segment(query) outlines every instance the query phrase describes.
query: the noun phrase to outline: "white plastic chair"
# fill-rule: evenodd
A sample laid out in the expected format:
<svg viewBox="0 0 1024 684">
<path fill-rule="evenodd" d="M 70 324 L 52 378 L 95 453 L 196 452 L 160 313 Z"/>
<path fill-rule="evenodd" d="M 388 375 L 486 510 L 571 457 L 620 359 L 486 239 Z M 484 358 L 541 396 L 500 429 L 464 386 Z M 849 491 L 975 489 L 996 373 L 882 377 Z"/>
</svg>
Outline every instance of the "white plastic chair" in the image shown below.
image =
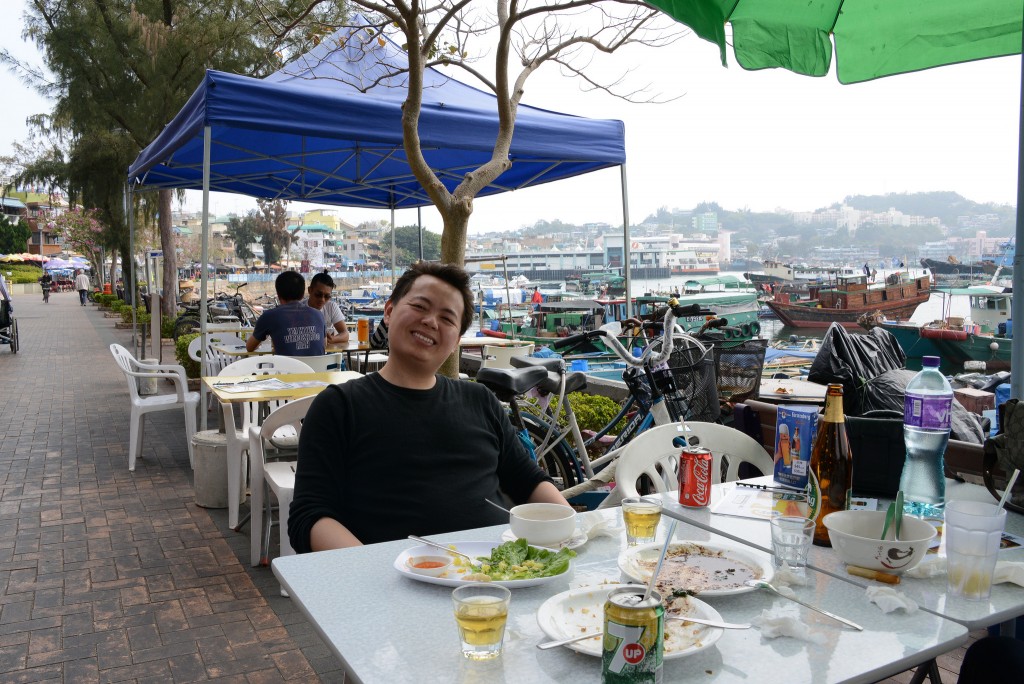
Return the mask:
<svg viewBox="0 0 1024 684">
<path fill-rule="evenodd" d="M 681 423 L 657 426 L 643 432 L 625 446 L 616 466 L 616 492 L 621 492 L 621 497 L 637 496 L 637 479 L 644 475 L 650 479 L 656 492 L 661 493 L 678 489 L 678 457 L 681 448 L 673 445 L 673 438 L 683 435 L 691 446 L 700 446 L 713 452 L 712 483 L 736 480 L 740 463 L 749 462 L 766 476 L 774 472 L 774 461 L 761 444 L 738 430 L 714 423 L 688 422 L 684 433 Z M 724 458 L 726 465 L 724 480 L 721 475 L 721 466 Z"/>
<path fill-rule="evenodd" d="M 260 402 L 247 402 L 239 404 L 242 419 L 236 428 L 234 404 L 222 403 L 222 413 L 227 445 L 228 497 L 228 524 L 231 529 L 239 528 L 239 517 L 242 479 L 246 471 L 245 459 L 249 449 L 248 429 L 259 422 Z M 224 376 L 269 375 L 284 373 L 308 373 L 313 371 L 308 364 L 287 357 L 268 355 L 241 359 L 224 367 L 218 374 Z M 297 437 L 290 429 L 275 437 L 275 444 L 280 448 L 297 448 Z M 275 409 L 285 402 L 270 402 L 269 409 Z"/>
<path fill-rule="evenodd" d="M 342 370 L 342 353 L 338 352 L 334 353 L 328 353 L 323 355 L 295 357 L 286 357 L 301 361 L 310 367 L 313 372 L 318 372 L 337 371 Z"/>
<path fill-rule="evenodd" d="M 296 460 L 267 461 L 267 445 L 278 430 L 287 427 L 291 428 L 297 436 L 301 433 L 302 423 L 315 395 L 293 401 L 278 408 L 266 417 L 262 425 L 249 427 L 249 435 L 251 506 L 251 562 L 253 566 L 268 564 L 271 521 L 269 507 L 266 516 L 262 515 L 264 508 L 265 485 L 269 488 L 278 500 L 280 549 L 282 556 L 295 554 L 287 534 L 288 510 L 294 494 Z"/>
<path fill-rule="evenodd" d="M 172 410 L 181 408 L 184 413 L 187 445 L 190 463 L 194 469 L 194 457 L 192 439 L 196 430 L 196 417 L 200 398 L 198 392 L 187 391 L 187 380 L 184 367 L 174 364 L 153 364 L 140 362 L 124 347 L 116 343 L 110 345 L 110 350 L 116 362 L 124 373 L 128 384 L 131 409 L 129 443 L 129 471 L 134 471 L 136 458 L 140 455 L 143 446 L 144 434 L 144 414 L 159 411 Z M 175 388 L 175 393 L 143 397 L 138 393 L 138 382 L 140 378 L 155 378 L 171 380 Z"/>
<path fill-rule="evenodd" d="M 483 347 L 481 368 L 512 368 L 511 357 L 523 357 L 531 355 L 535 349 L 533 344 L 526 345 L 508 346 L 486 345 Z"/>
</svg>

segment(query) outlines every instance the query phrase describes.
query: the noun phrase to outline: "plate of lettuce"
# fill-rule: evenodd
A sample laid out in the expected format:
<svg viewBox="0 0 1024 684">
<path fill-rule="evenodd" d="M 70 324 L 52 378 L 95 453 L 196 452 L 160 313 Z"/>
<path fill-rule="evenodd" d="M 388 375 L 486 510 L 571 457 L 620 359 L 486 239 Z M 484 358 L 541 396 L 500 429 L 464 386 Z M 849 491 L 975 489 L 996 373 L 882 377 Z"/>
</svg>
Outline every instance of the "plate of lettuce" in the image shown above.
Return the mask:
<svg viewBox="0 0 1024 684">
<path fill-rule="evenodd" d="M 410 557 L 443 554 L 440 550 L 430 546 L 418 545 L 403 551 L 394 561 L 394 568 L 402 574 L 417 581 L 450 586 L 457 586 L 476 581 L 491 582 L 511 588 L 539 585 L 570 577 L 575 552 L 567 548 L 556 550 L 528 545 L 525 539 L 503 542 L 456 542 L 449 545 L 451 549 L 467 555 L 474 559 L 473 563 L 453 554 L 454 562 L 444 574 L 435 577 L 414 573 L 408 568 L 407 561 Z"/>
</svg>

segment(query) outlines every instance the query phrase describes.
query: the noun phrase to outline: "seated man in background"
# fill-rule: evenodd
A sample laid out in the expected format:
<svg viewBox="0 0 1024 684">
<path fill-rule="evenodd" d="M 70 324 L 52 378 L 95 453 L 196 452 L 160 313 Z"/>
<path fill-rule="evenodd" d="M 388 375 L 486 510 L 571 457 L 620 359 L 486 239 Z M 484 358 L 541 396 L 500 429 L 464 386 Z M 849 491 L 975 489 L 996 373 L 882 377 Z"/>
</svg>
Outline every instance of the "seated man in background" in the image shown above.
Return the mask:
<svg viewBox="0 0 1024 684">
<path fill-rule="evenodd" d="M 331 298 L 335 284 L 329 274 L 325 271 L 314 275 L 308 287 L 308 296 L 306 302 L 309 306 L 320 311 L 323 317 L 325 324 L 327 344 L 346 344 L 349 340 L 349 334 L 345 318 L 339 306 Z"/>
<path fill-rule="evenodd" d="M 300 438 L 294 497 L 290 508 L 288 532 L 293 548 L 299 553 L 400 539 L 410 534 L 428 535 L 508 522 L 508 515 L 486 503 L 503 492 L 515 502 L 545 502 L 569 505 L 547 475 L 531 460 L 497 398 L 484 386 L 435 374 L 444 362 L 458 347 L 459 339 L 471 322 L 473 300 L 467 273 L 457 266 L 418 262 L 400 277 L 383 313 L 388 326 L 390 354 L 384 367 L 378 372 L 324 390 L 310 406 Z"/>
<path fill-rule="evenodd" d="M 324 320 L 320 312 L 306 305 L 302 300 L 306 288 L 303 276 L 295 271 L 284 271 L 275 279 L 275 289 L 279 301 L 279 305 L 264 312 L 256 322 L 253 332 L 246 341 L 246 349 L 252 353 L 268 336 L 272 339 L 274 354 L 290 356 L 316 356 L 325 354 L 325 333 Z"/>
</svg>

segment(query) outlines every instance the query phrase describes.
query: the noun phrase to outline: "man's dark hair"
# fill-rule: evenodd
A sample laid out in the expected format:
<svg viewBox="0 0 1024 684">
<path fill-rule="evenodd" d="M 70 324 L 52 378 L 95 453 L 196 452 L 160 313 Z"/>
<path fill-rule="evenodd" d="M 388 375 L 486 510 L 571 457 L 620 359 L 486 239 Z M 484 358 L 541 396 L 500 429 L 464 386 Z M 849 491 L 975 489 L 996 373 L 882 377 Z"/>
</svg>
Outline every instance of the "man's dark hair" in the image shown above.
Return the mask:
<svg viewBox="0 0 1024 684">
<path fill-rule="evenodd" d="M 275 281 L 275 288 L 278 298 L 282 303 L 300 300 L 303 298 L 305 292 L 306 284 L 302 275 L 295 271 L 288 270 L 279 274 Z"/>
<path fill-rule="evenodd" d="M 332 289 L 335 287 L 335 282 L 328 273 L 326 271 L 317 273 L 311 278 L 310 286 L 321 284 Z"/>
<path fill-rule="evenodd" d="M 473 319 L 473 309 L 474 299 L 470 284 L 470 279 L 468 273 L 460 267 L 452 264 L 443 264 L 435 262 L 417 261 L 410 266 L 397 281 L 389 300 L 394 304 L 401 300 L 408 293 L 416 279 L 424 275 L 432 276 L 446 283 L 459 290 L 463 300 L 460 335 L 467 331 Z"/>
</svg>

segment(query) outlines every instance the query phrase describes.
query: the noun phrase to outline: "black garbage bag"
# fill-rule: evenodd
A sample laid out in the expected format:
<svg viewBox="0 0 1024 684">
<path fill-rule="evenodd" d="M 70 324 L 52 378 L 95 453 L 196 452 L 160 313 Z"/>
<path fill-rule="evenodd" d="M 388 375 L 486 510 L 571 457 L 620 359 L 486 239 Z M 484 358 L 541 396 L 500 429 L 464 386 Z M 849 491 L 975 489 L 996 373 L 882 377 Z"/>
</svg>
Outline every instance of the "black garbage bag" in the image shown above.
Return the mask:
<svg viewBox="0 0 1024 684">
<path fill-rule="evenodd" d="M 873 378 L 861 389 L 862 412 L 885 409 L 903 412 L 906 387 L 918 372 L 905 369 L 893 369 Z M 955 399 L 952 403 L 951 430 L 950 438 L 978 444 L 983 444 L 985 437 L 980 418 L 966 409 Z"/>
<path fill-rule="evenodd" d="M 857 416 L 863 414 L 861 395 L 862 388 L 871 379 L 891 370 L 905 367 L 906 358 L 895 337 L 883 328 L 874 328 L 866 334 L 852 334 L 834 322 L 824 335 L 822 344 L 810 368 L 808 380 L 820 384 L 838 383 L 843 385 L 844 395 L 844 413 Z M 899 410 L 902 411 L 902 399 Z"/>
</svg>

